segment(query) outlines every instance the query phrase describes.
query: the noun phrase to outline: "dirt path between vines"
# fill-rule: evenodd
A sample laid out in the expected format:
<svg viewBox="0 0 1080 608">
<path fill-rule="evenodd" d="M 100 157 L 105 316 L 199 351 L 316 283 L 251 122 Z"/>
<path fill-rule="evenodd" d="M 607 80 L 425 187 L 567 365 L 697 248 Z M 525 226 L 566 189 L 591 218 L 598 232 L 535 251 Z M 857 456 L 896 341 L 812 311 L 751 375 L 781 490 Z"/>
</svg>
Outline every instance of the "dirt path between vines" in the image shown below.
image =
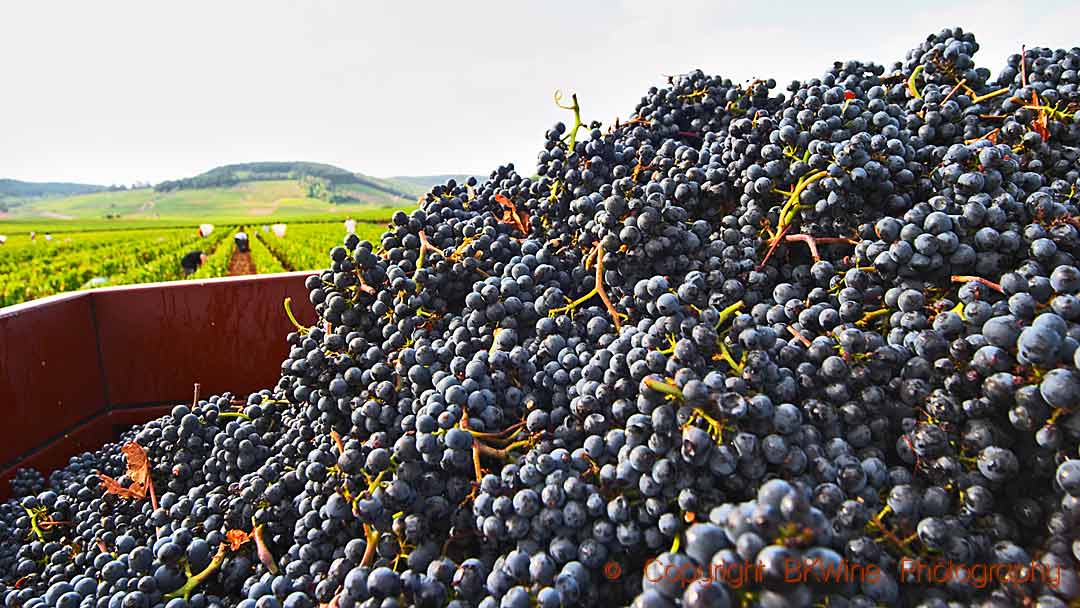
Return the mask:
<svg viewBox="0 0 1080 608">
<path fill-rule="evenodd" d="M 229 262 L 228 271 L 229 276 L 256 274 L 257 271 L 252 261 L 250 252 L 242 253 L 235 250 Z"/>
</svg>

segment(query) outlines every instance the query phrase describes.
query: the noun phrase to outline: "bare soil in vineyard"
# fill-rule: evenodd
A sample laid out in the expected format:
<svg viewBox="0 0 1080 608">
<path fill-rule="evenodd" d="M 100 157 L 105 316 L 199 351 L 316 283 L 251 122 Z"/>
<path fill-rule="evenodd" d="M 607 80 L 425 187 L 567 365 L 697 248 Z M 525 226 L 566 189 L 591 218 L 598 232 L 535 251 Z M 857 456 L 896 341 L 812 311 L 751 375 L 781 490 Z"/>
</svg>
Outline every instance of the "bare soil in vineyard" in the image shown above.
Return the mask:
<svg viewBox="0 0 1080 608">
<path fill-rule="evenodd" d="M 228 272 L 229 276 L 256 274 L 257 270 L 252 260 L 250 252 L 242 253 L 236 250 L 232 256 L 229 263 Z"/>
</svg>

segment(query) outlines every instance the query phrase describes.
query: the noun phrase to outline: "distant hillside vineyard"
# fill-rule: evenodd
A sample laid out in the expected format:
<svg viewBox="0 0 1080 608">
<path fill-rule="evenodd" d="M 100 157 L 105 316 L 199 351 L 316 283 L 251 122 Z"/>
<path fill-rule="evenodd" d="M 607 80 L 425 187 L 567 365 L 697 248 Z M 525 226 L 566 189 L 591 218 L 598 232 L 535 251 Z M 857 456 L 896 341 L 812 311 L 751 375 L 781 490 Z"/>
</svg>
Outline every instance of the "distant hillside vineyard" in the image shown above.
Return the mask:
<svg viewBox="0 0 1080 608">
<path fill-rule="evenodd" d="M 153 186 L 131 188 L 51 183 L 34 184 L 0 179 L 0 221 L 137 220 L 241 218 L 252 216 L 264 218 L 346 214 L 361 217 L 372 214 L 382 217 L 387 209 L 410 208 L 434 185 L 446 183 L 448 179 L 467 180 L 465 175 L 414 176 L 376 178 L 323 163 L 274 161 L 224 165 L 194 176 L 164 181 Z"/>
</svg>

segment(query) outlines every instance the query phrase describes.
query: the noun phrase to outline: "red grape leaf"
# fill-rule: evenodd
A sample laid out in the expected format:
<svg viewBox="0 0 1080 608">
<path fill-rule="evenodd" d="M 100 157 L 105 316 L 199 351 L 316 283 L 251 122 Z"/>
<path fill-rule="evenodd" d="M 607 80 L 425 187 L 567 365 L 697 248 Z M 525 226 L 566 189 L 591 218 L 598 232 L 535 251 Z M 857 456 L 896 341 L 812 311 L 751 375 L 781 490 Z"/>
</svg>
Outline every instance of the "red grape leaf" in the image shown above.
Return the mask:
<svg viewBox="0 0 1080 608">
<path fill-rule="evenodd" d="M 528 234 L 527 226 L 529 219 L 528 213 L 518 209 L 516 205 L 509 199 L 500 193 L 495 194 L 496 201 L 505 208 L 503 216 L 498 220 L 502 223 L 512 224 L 523 234 Z"/>
<path fill-rule="evenodd" d="M 241 546 L 251 540 L 251 535 L 243 530 L 235 529 L 231 529 L 226 534 L 226 539 L 229 544 L 230 548 L 234 551 L 238 550 Z"/>
</svg>

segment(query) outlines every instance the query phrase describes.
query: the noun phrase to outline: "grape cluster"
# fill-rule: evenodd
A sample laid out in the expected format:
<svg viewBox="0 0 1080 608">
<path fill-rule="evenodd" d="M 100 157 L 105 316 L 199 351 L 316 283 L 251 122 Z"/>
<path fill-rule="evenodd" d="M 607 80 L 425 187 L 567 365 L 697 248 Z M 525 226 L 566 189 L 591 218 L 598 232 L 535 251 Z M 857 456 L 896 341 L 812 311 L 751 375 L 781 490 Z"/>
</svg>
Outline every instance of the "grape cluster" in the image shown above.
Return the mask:
<svg viewBox="0 0 1080 608">
<path fill-rule="evenodd" d="M 349 235 L 305 286 L 320 321 L 290 333 L 278 384 L 245 398 L 229 394 L 194 401 L 51 474 L 48 485 L 0 507 L 0 596 L 8 608 L 388 608 L 392 607 L 511 608 L 629 605 L 646 608 L 734 606 L 1066 606 L 1080 600 L 1080 226 L 1077 185 L 1080 174 L 1080 50 L 1024 49 L 996 77 L 974 64 L 975 36 L 956 27 L 933 35 L 893 65 L 837 61 L 820 77 L 778 89 L 773 79 L 740 84 L 694 70 L 646 92 L 629 120 L 606 127 L 582 121 L 578 99 L 555 98 L 575 119 L 548 129 L 531 178 L 507 164 L 481 180 L 436 185 L 411 213 L 398 212 L 377 244 Z M 919 569 L 945 564 L 1022 566 L 1027 579 L 924 578 Z M 146 451 L 154 486 L 145 493 L 120 449 L 134 441 Z M 119 481 L 103 493 L 100 474 Z"/>
<path fill-rule="evenodd" d="M 11 496 L 18 498 L 36 494 L 44 490 L 46 483 L 45 477 L 37 469 L 24 467 L 16 470 L 14 477 L 10 480 Z"/>
</svg>

